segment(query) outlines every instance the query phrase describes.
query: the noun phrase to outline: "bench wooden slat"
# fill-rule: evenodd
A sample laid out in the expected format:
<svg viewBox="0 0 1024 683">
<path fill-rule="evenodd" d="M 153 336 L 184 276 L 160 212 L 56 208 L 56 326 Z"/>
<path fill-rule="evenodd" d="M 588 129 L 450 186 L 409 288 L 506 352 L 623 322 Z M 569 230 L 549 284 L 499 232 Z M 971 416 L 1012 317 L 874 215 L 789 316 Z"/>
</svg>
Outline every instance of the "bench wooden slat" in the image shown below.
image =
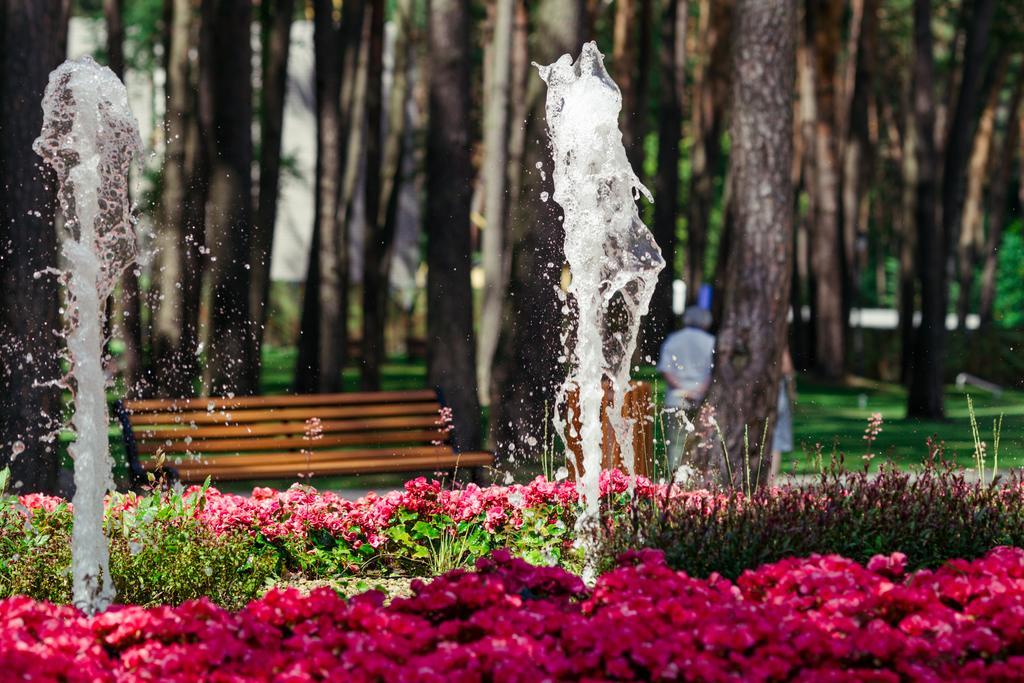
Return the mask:
<svg viewBox="0 0 1024 683">
<path fill-rule="evenodd" d="M 284 451 L 253 454 L 198 456 L 176 456 L 166 458 L 165 464 L 172 467 L 198 467 L 211 466 L 227 468 L 245 468 L 267 464 L 274 464 L 288 462 L 295 466 L 300 466 L 308 463 L 375 458 L 388 459 L 434 457 L 445 457 L 455 454 L 451 446 L 409 446 L 384 449 L 369 448 L 325 451 L 314 451 L 302 453 Z M 150 459 L 147 463 L 147 467 L 155 467 L 156 460 Z"/>
<path fill-rule="evenodd" d="M 361 392 L 343 393 L 271 396 L 251 396 L 228 398 L 217 397 L 182 399 L 149 399 L 126 401 L 125 408 L 133 413 L 196 410 L 207 411 L 211 405 L 214 410 L 285 406 L 295 407 L 302 406 L 315 406 L 377 404 L 392 402 L 437 402 L 437 394 L 431 390 L 408 390 L 403 391 Z"/>
<path fill-rule="evenodd" d="M 132 414 L 130 420 L 132 425 L 173 425 L 177 424 L 218 425 L 244 424 L 248 422 L 271 422 L 275 421 L 356 417 L 372 417 L 418 415 L 438 415 L 438 403 L 398 403 L 366 406 L 296 408 L 256 410 L 233 410 L 208 412 L 158 413 Z"/>
<path fill-rule="evenodd" d="M 294 477 L 298 475 L 333 475 L 383 472 L 428 471 L 434 469 L 476 468 L 490 465 L 494 459 L 490 453 L 472 452 L 446 455 L 396 458 L 375 458 L 319 462 L 298 464 L 291 460 L 277 464 L 269 464 L 244 467 L 227 467 L 181 465 L 176 467 L 182 482 L 202 482 L 208 477 L 214 480 L 242 480 L 260 478 Z"/>
<path fill-rule="evenodd" d="M 486 452 L 456 453 L 451 444 L 451 433 L 440 425 L 441 404 L 436 393 L 430 390 L 294 396 L 146 400 L 124 402 L 118 412 L 123 425 L 135 483 L 145 483 L 145 473 L 165 466 L 186 482 L 202 481 L 207 477 L 234 480 L 395 471 L 452 470 L 465 467 L 474 470 L 493 463 L 493 455 Z M 318 438 L 307 438 L 310 418 L 318 418 Z"/>
<path fill-rule="evenodd" d="M 136 438 L 140 440 L 167 439 L 181 439 L 190 435 L 194 440 L 210 438 L 224 438 L 258 436 L 272 436 L 292 434 L 305 434 L 308 428 L 305 422 L 258 423 L 243 425 L 217 426 L 202 426 L 192 427 L 188 424 L 176 425 L 172 427 L 142 428 L 135 430 Z M 322 434 L 341 433 L 375 432 L 383 430 L 418 429 L 434 427 L 438 421 L 437 415 L 407 416 L 330 421 L 320 421 Z"/>
<path fill-rule="evenodd" d="M 180 436 L 168 444 L 165 440 L 139 440 L 138 453 L 151 455 L 161 451 L 165 453 L 212 453 L 285 450 L 289 449 L 302 450 L 315 450 L 335 446 L 367 444 L 425 443 L 429 444 L 435 441 L 444 441 L 446 437 L 445 433 L 436 429 L 416 431 L 378 432 L 363 434 L 326 435 L 315 439 L 308 439 L 301 437 L 281 438 L 269 437 L 246 439 L 198 440 L 187 441 Z"/>
</svg>

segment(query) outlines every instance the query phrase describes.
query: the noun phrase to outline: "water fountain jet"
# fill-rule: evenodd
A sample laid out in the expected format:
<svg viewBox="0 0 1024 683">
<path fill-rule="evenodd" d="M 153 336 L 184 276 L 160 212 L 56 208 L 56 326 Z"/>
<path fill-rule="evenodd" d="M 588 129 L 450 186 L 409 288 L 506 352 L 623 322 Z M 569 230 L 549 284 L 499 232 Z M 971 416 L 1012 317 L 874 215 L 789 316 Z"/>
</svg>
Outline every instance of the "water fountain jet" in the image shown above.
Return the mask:
<svg viewBox="0 0 1024 683">
<path fill-rule="evenodd" d="M 74 604 L 90 614 L 104 610 L 114 599 L 114 589 L 109 572 L 109 549 L 103 533 L 104 495 L 113 488 L 112 467 L 107 438 L 109 419 L 105 391 L 107 382 L 103 366 L 103 335 L 106 301 L 123 272 L 136 259 L 136 238 L 128 191 L 128 172 L 142 145 L 137 122 L 129 107 L 126 89 L 114 73 L 89 57 L 67 61 L 51 73 L 43 100 L 44 124 L 33 149 L 56 171 L 65 231 L 61 249 L 69 268 L 60 275 L 67 292 L 64 310 L 74 409 L 71 421 L 77 440 L 69 447 L 74 464 L 75 493 L 73 497 L 72 567 Z"/>
<path fill-rule="evenodd" d="M 602 460 L 602 405 L 607 381 L 612 395 L 607 415 L 627 469 L 633 473 L 632 421 L 622 415 L 641 318 L 646 314 L 661 270 L 666 266 L 658 246 L 640 218 L 635 201 L 642 195 L 653 202 L 651 195 L 637 177 L 627 159 L 618 122 L 622 102 L 621 93 L 604 68 L 603 57 L 594 42 L 584 43 L 579 59 L 574 62 L 568 53 L 549 66 L 537 66 L 547 86 L 546 114 L 554 164 L 554 200 L 564 209 L 564 251 L 572 277 L 566 295 L 577 314 L 575 335 L 568 335 L 566 354 L 570 370 L 558 393 L 561 410 L 555 412 L 556 432 L 565 436 L 568 395 L 578 391 L 579 434 L 571 435 L 581 443 L 583 471 L 577 473 L 577 486 L 586 507 L 576 526 L 588 558 L 593 558 L 591 526 L 599 513 L 599 478 Z"/>
</svg>

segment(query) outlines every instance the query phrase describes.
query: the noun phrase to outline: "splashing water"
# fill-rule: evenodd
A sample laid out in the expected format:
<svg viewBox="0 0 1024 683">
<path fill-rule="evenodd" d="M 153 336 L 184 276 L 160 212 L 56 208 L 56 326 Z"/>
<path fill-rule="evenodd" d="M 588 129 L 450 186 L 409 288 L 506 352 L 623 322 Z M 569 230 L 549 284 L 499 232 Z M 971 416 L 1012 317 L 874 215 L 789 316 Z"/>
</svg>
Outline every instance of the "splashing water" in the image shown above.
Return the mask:
<svg viewBox="0 0 1024 683">
<path fill-rule="evenodd" d="M 556 433 L 566 435 L 564 414 L 569 392 L 579 390 L 580 442 L 583 455 L 583 471 L 577 478 L 577 487 L 586 505 L 577 523 L 577 531 L 585 549 L 594 544 L 589 530 L 599 511 L 599 476 L 602 460 L 601 408 L 607 380 L 613 393 L 608 415 L 626 467 L 633 473 L 632 421 L 621 415 L 641 318 L 646 313 L 660 272 L 665 265 L 658 246 L 639 216 L 636 203 L 640 193 L 652 202 L 650 193 L 641 183 L 628 162 L 618 126 L 622 94 L 605 69 L 602 56 L 593 41 L 585 44 L 575 64 L 568 53 L 549 66 L 537 66 L 547 86 L 546 114 L 554 161 L 554 200 L 564 209 L 564 252 L 572 275 L 567 302 L 578 311 L 574 349 L 571 334 L 566 337 L 570 371 L 560 390 L 559 402 L 563 410 L 556 411 Z"/>
<path fill-rule="evenodd" d="M 72 540 L 73 599 L 76 606 L 91 614 L 106 608 L 115 597 L 109 573 L 109 551 L 102 527 L 104 495 L 113 488 L 112 465 L 107 443 L 108 413 L 105 393 L 106 381 L 102 362 L 105 303 L 120 276 L 136 258 L 136 237 L 129 204 L 128 171 L 142 148 L 137 122 L 129 107 L 126 88 L 109 68 L 99 66 L 91 57 L 67 61 L 51 73 L 43 99 L 44 125 L 33 149 L 56 171 L 66 232 L 61 249 L 69 268 L 60 276 L 67 289 L 65 313 L 71 381 L 75 404 L 71 422 L 78 437 L 69 449 L 74 461 L 74 516 Z"/>
</svg>

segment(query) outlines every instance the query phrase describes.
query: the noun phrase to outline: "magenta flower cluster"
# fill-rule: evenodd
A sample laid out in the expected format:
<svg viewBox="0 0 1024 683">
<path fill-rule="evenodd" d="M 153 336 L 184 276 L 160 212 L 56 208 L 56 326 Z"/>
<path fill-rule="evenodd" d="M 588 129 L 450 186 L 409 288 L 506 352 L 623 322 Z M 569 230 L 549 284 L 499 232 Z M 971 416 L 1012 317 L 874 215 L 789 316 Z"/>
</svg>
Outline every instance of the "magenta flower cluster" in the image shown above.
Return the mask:
<svg viewBox="0 0 1024 683">
<path fill-rule="evenodd" d="M 902 555 L 876 556 L 866 567 L 834 555 L 791 559 L 747 572 L 735 583 L 716 576 L 698 580 L 667 568 L 658 552 L 643 551 L 624 556 L 618 568 L 602 576 L 592 591 L 562 569 L 535 567 L 501 552 L 479 562 L 476 572 L 455 570 L 428 584 L 416 583 L 413 597 L 383 605 L 382 595 L 370 592 L 347 602 L 325 588 L 304 596 L 294 590 L 276 590 L 232 614 L 204 600 L 160 608 L 118 607 L 90 619 L 74 609 L 19 597 L 0 601 L 0 676 L 11 681 L 30 674 L 35 681 L 260 681 L 352 680 L 465 681 L 618 680 L 763 681 L 780 680 L 869 681 L 1016 680 L 1024 664 L 1024 550 L 999 547 L 977 561 L 952 561 L 937 570 L 906 573 Z"/>
</svg>

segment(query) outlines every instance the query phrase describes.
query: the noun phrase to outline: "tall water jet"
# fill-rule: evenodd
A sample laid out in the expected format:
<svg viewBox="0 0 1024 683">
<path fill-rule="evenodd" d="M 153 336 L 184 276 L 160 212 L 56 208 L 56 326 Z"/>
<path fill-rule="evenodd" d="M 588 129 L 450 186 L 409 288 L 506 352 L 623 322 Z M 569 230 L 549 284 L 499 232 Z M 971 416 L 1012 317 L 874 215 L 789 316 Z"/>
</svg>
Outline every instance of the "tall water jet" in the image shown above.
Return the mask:
<svg viewBox="0 0 1024 683">
<path fill-rule="evenodd" d="M 74 463 L 74 479 L 72 553 L 73 599 L 76 606 L 91 614 L 107 608 L 115 596 L 109 573 L 109 549 L 103 533 L 104 495 L 113 488 L 112 465 L 107 442 L 108 417 L 103 362 L 103 335 L 106 301 L 124 270 L 135 261 L 137 244 L 128 191 L 128 170 L 142 148 L 138 125 L 129 107 L 126 89 L 114 73 L 89 57 L 66 62 L 52 72 L 43 98 L 44 124 L 33 149 L 56 171 L 65 231 L 61 247 L 68 269 L 59 274 L 66 288 L 64 311 L 74 408 L 71 422 L 77 437 L 69 449 Z"/>
<path fill-rule="evenodd" d="M 654 201 L 628 162 L 618 124 L 622 95 L 604 67 L 603 57 L 594 42 L 585 43 L 575 64 L 568 53 L 549 66 L 537 66 L 547 86 L 546 115 L 554 162 L 554 200 L 564 209 L 564 251 L 572 279 L 567 292 L 566 311 L 576 308 L 576 330 L 566 335 L 566 355 L 570 370 L 559 392 L 560 411 L 556 411 L 556 432 L 564 435 L 568 393 L 578 390 L 579 440 L 583 456 L 583 472 L 577 474 L 577 486 L 586 508 L 576 526 L 584 548 L 593 543 L 588 527 L 599 513 L 599 477 L 602 461 L 602 405 L 607 381 L 612 395 L 608 415 L 626 467 L 633 472 L 632 421 L 621 415 L 641 319 L 647 312 L 660 270 L 665 266 L 659 247 L 640 218 L 635 202 L 641 194 Z"/>
</svg>

